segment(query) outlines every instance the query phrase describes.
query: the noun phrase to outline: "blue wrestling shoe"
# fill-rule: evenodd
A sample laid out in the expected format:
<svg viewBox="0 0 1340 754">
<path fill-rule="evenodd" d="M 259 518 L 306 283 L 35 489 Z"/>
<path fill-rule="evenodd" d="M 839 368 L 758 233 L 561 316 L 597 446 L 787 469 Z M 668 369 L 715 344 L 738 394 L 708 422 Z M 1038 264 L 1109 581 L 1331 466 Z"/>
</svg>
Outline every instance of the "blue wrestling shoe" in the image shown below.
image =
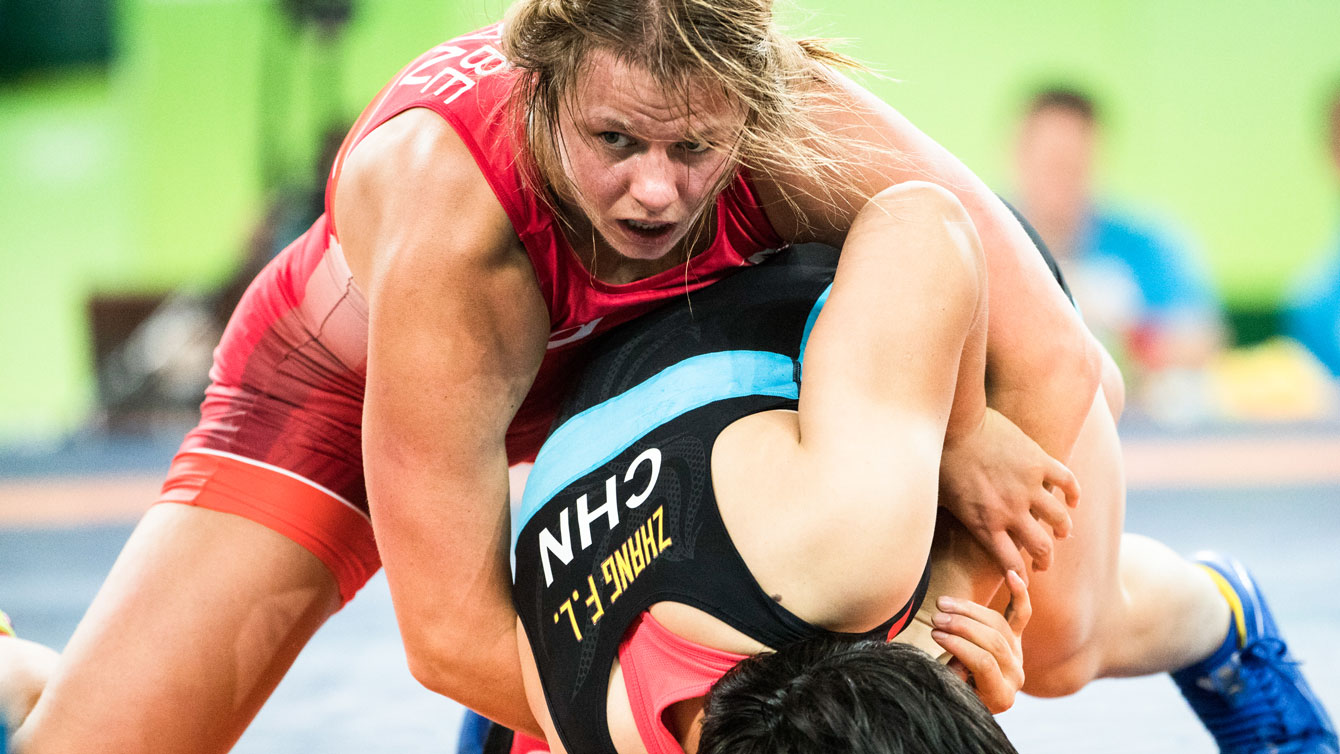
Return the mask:
<svg viewBox="0 0 1340 754">
<path fill-rule="evenodd" d="M 1299 663 L 1292 657 L 1257 586 L 1245 567 L 1235 559 L 1215 553 L 1200 553 L 1192 560 L 1207 570 L 1231 606 L 1233 625 L 1223 647 L 1204 660 L 1172 674 L 1173 680 L 1215 740 L 1223 754 L 1340 754 L 1335 728 L 1299 669 Z"/>
</svg>

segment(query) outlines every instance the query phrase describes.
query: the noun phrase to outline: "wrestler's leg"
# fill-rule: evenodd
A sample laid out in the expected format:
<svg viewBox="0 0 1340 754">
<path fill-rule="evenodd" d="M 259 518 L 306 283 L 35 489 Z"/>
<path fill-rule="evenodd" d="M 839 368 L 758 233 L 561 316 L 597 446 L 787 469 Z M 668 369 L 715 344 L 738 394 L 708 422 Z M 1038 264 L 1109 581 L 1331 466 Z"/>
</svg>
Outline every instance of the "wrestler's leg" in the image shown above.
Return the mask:
<svg viewBox="0 0 1340 754">
<path fill-rule="evenodd" d="M 1206 573 L 1153 539 L 1124 534 L 1124 472 L 1109 402 L 1100 394 L 1076 444 L 1070 467 L 1079 479 L 1084 495 L 1080 507 L 1072 512 L 1073 536 L 1057 543 L 1053 565 L 1047 572 L 1033 572 L 1028 580 L 1034 615 L 1024 633 L 1025 692 L 1042 696 L 1067 696 L 1097 677 L 1138 675 L 1176 670 L 1207 656 L 1223 642 L 1229 622 L 1229 608 Z M 947 594 L 1003 609 L 1003 580 L 997 564 L 958 521 L 941 517 L 932 553 L 932 577 L 927 597 Z M 935 654 L 938 650 L 928 639 L 935 601 L 928 598 L 905 639 Z"/>
<path fill-rule="evenodd" d="M 1029 577 L 1034 616 L 1024 636 L 1026 691 L 1035 695 L 1054 696 L 1072 693 L 1096 677 L 1136 675 L 1175 670 L 1207 656 L 1224 641 L 1230 618 L 1228 605 L 1205 572 L 1152 539 L 1123 536 L 1125 497 L 1124 469 L 1114 420 L 1102 393 L 1096 398 L 1069 463 L 1084 492 L 1080 506 L 1072 512 L 1072 537 L 1057 543 L 1053 567 Z"/>
<path fill-rule="evenodd" d="M 136 528 L 65 651 L 53 678 L 13 740 L 16 754 L 54 754 L 58 752 L 224 752 L 230 749 L 312 634 L 342 603 L 333 573 L 304 547 L 260 524 L 232 514 L 179 504 L 160 504 L 152 507 Z"/>
</svg>

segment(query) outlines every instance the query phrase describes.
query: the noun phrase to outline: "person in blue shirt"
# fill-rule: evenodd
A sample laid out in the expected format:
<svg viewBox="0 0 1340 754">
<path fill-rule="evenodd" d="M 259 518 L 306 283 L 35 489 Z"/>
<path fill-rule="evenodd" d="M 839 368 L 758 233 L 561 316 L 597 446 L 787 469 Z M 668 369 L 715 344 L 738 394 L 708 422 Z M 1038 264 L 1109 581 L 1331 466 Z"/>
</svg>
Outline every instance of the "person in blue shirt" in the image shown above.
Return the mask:
<svg viewBox="0 0 1340 754">
<path fill-rule="evenodd" d="M 1333 376 L 1340 377 L 1340 221 L 1333 238 L 1320 259 L 1300 276 L 1285 305 L 1285 332 L 1307 347 L 1326 367 Z M 1340 83 L 1336 83 L 1327 108 L 1329 150 L 1336 176 L 1340 179 Z"/>
<path fill-rule="evenodd" d="M 1157 416 L 1173 411 L 1205 414 L 1211 407 L 1188 402 L 1188 393 L 1205 395 L 1193 387 L 1204 375 L 1203 369 L 1222 344 L 1223 330 L 1220 306 L 1206 271 L 1183 233 L 1114 207 L 1096 197 L 1094 170 L 1101 123 L 1094 99 L 1077 89 L 1054 87 L 1038 91 L 1027 104 L 1016 144 L 1017 205 L 1053 252 L 1082 304 L 1086 322 L 1122 365 L 1140 406 Z"/>
</svg>

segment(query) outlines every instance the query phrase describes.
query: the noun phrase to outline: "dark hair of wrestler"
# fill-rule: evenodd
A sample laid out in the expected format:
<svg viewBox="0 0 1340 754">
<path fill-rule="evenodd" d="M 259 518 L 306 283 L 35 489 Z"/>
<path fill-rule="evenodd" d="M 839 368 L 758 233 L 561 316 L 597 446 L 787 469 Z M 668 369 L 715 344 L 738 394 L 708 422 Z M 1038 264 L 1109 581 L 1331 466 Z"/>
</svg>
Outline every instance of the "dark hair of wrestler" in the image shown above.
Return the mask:
<svg viewBox="0 0 1340 754">
<path fill-rule="evenodd" d="M 715 685 L 707 699 L 698 754 L 1012 754 L 1016 752 L 990 713 L 966 684 L 919 649 L 903 644 L 874 641 L 854 642 L 823 636 L 742 661 Z"/>
</svg>

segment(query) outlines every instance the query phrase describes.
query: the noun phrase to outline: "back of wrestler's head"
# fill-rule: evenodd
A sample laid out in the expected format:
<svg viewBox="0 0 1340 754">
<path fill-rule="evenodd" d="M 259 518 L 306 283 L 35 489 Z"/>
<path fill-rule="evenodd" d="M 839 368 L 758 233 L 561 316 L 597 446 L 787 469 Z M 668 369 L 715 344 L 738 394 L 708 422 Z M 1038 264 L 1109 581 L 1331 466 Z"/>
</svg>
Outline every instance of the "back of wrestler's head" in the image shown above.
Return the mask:
<svg viewBox="0 0 1340 754">
<path fill-rule="evenodd" d="M 708 696 L 698 754 L 806 754 L 814 752 L 864 754 L 1012 754 L 1016 751 L 986 708 L 963 682 L 919 649 L 902 644 L 821 637 L 742 661 L 719 681 Z"/>
</svg>

